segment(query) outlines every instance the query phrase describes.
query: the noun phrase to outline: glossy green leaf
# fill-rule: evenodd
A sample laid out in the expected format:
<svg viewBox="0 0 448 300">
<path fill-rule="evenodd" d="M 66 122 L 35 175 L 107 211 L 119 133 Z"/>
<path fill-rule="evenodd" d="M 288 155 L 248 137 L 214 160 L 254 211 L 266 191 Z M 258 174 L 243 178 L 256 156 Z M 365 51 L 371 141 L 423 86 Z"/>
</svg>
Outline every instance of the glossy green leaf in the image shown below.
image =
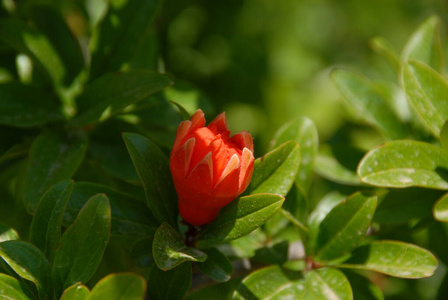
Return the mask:
<svg viewBox="0 0 448 300">
<path fill-rule="evenodd" d="M 12 240 L 18 240 L 19 238 L 17 231 L 10 227 L 2 223 L 0 223 L 0 243 L 5 241 Z"/>
<path fill-rule="evenodd" d="M 54 84 L 58 85 L 62 83 L 66 75 L 66 70 L 60 57 L 54 47 L 43 33 L 31 27 L 27 24 L 17 19 L 9 19 L 3 18 L 0 22 L 0 40 L 4 43 L 10 46 L 19 52 L 27 55 L 32 59 L 36 68 L 49 77 Z"/>
<path fill-rule="evenodd" d="M 358 151 L 345 145 L 335 149 L 327 145 L 323 145 L 319 148 L 319 152 L 316 159 L 315 168 L 316 173 L 325 178 L 332 181 L 343 184 L 348 185 L 360 185 L 361 182 L 355 170 L 356 167 L 353 169 L 348 166 L 342 162 L 337 159 L 339 158 L 352 161 L 359 156 Z M 342 152 L 344 157 L 339 157 Z M 358 162 L 356 160 L 356 165 Z"/>
<path fill-rule="evenodd" d="M 207 258 L 204 262 L 196 264 L 197 268 L 203 273 L 211 278 L 216 281 L 223 282 L 227 281 L 230 279 L 233 272 L 233 265 L 224 254 L 215 248 L 211 248 L 202 250 L 201 251 L 207 254 Z"/>
<path fill-rule="evenodd" d="M 183 262 L 192 261 L 204 262 L 208 258 L 206 254 L 192 247 L 187 247 L 178 232 L 167 223 L 162 223 L 155 234 L 152 246 L 152 251 L 154 258 L 154 260 L 158 267 L 163 270 L 169 270 L 174 268 Z"/>
<path fill-rule="evenodd" d="M 374 51 L 384 57 L 389 63 L 396 72 L 399 72 L 400 68 L 400 59 L 397 54 L 392 47 L 392 46 L 388 41 L 381 37 L 375 37 L 370 41 L 370 45 Z"/>
<path fill-rule="evenodd" d="M 423 123 L 432 134 L 437 138 L 439 137 L 440 131 L 444 123 L 448 117 L 448 103 L 444 100 L 448 95 L 448 82 L 443 76 L 419 61 L 411 60 L 404 66 L 404 71 L 403 80 L 405 91 L 408 97 L 409 102 Z"/>
<path fill-rule="evenodd" d="M 92 58 L 90 73 L 90 78 L 93 79 L 105 72 L 113 71 L 117 71 L 126 66 L 144 41 L 149 32 L 151 23 L 156 13 L 159 6 L 162 1 L 158 0 L 139 1 L 137 0 L 112 0 L 109 5 L 108 11 L 102 20 L 94 30 L 90 46 Z"/>
<path fill-rule="evenodd" d="M 88 202 L 83 207 L 74 223 L 64 232 L 60 242 L 60 247 L 56 250 L 53 268 L 53 278 L 57 286 L 57 290 L 62 290 L 78 282 L 84 283 L 93 275 L 101 260 L 109 239 L 110 233 L 111 212 L 108 199 L 105 195 L 99 194 L 90 198 Z"/>
<path fill-rule="evenodd" d="M 61 112 L 61 107 L 57 100 L 41 90 L 31 86 L 23 85 L 17 82 L 12 82 L 8 83 L 0 84 L 0 124 L 18 127 L 30 127 L 42 125 L 49 122 L 63 120 L 63 116 Z"/>
<path fill-rule="evenodd" d="M 448 150 L 448 121 L 445 121 L 445 122 L 441 129 L 439 138 L 441 146 L 446 150 Z"/>
<path fill-rule="evenodd" d="M 300 163 L 300 148 L 296 141 L 291 141 L 281 145 L 272 151 L 266 154 L 262 157 L 255 160 L 252 180 L 248 188 L 249 194 L 269 193 L 284 196 L 287 194 L 294 182 Z"/>
<path fill-rule="evenodd" d="M 88 288 L 81 284 L 77 283 L 67 288 L 63 293 L 60 299 L 61 300 L 85 300 L 89 299 L 90 292 Z"/>
<path fill-rule="evenodd" d="M 337 269 L 329 268 L 322 268 L 324 269 L 311 270 L 305 274 L 305 293 L 302 299 L 311 300 L 353 300 L 352 290 L 349 282 L 343 273 Z"/>
<path fill-rule="evenodd" d="M 0 256 L 5 264 L 7 264 L 17 275 L 21 278 L 33 282 L 37 289 L 38 293 L 40 299 L 51 299 L 53 293 L 52 289 L 50 265 L 48 261 L 40 250 L 33 245 L 23 241 L 13 240 L 0 243 Z"/>
<path fill-rule="evenodd" d="M 321 261 L 336 259 L 347 254 L 352 250 L 355 249 L 364 238 L 373 217 L 377 202 L 377 197 L 363 194 L 359 192 L 350 196 L 343 202 L 334 207 L 328 214 L 319 226 L 319 230 L 316 241 L 315 255 L 315 259 Z"/>
<path fill-rule="evenodd" d="M 88 299 L 91 300 L 102 300 L 106 299 L 111 300 L 140 300 L 144 298 L 145 294 L 146 284 L 145 279 L 137 275 L 130 273 L 119 273 L 117 274 L 111 274 L 105 277 L 98 282 L 92 290 Z"/>
<path fill-rule="evenodd" d="M 71 121 L 71 126 L 82 126 L 104 120 L 120 113 L 126 108 L 171 84 L 171 80 L 167 77 L 156 72 L 141 69 L 137 69 L 105 74 L 85 87 L 83 92 L 76 100 L 79 111 L 78 115 Z"/>
<path fill-rule="evenodd" d="M 401 138 L 406 136 L 406 129 L 393 112 L 390 107 L 386 104 L 382 90 L 378 89 L 373 83 L 366 78 L 354 72 L 342 69 L 335 69 L 331 74 L 333 81 L 347 103 L 353 115 L 369 124 L 381 132 L 386 138 L 393 139 Z"/>
<path fill-rule="evenodd" d="M 292 140 L 297 142 L 299 144 L 301 157 L 299 170 L 296 177 L 296 182 L 303 190 L 307 191 L 311 183 L 312 174 L 315 158 L 317 154 L 318 142 L 318 134 L 317 129 L 312 120 L 306 117 L 299 117 L 283 125 L 276 133 L 270 145 L 270 149 L 272 150 L 284 143 Z"/>
<path fill-rule="evenodd" d="M 448 165 L 448 152 L 441 148 L 427 143 L 417 141 L 405 140 L 385 143 L 367 153 L 358 166 L 358 174 L 363 182 L 374 185 L 388 187 L 404 187 L 415 186 L 438 189 L 448 189 L 448 184 L 446 180 Z"/>
<path fill-rule="evenodd" d="M 16 279 L 8 275 L 0 273 L 0 299 L 10 300 L 30 300 L 34 298 L 31 295 L 21 283 Z"/>
<path fill-rule="evenodd" d="M 248 234 L 262 225 L 274 215 L 280 208 L 284 200 L 282 196 L 267 194 L 256 194 L 239 198 L 224 208 L 213 222 L 207 225 L 204 230 L 200 232 L 199 239 L 205 240 L 228 241 L 241 237 Z"/>
<path fill-rule="evenodd" d="M 445 194 L 438 200 L 434 207 L 433 212 L 434 218 L 439 221 L 444 222 L 448 222 L 448 194 Z"/>
<path fill-rule="evenodd" d="M 87 141 L 85 137 L 79 136 L 75 133 L 70 133 L 63 137 L 48 131 L 39 135 L 34 141 L 30 150 L 28 166 L 23 185 L 23 200 L 28 212 L 34 212 L 41 197 L 50 187 L 58 182 L 69 178 L 74 174 L 84 157 L 87 146 Z"/>
<path fill-rule="evenodd" d="M 437 71 L 441 72 L 443 68 L 443 55 L 439 33 L 440 21 L 438 17 L 432 16 L 425 21 L 413 34 L 407 43 L 403 50 L 402 56 L 402 60 L 405 61 L 412 59 L 420 61 L 430 66 Z"/>
<path fill-rule="evenodd" d="M 80 45 L 68 26 L 65 21 L 61 11 L 53 6 L 33 3 L 33 4 L 26 8 L 26 14 L 35 27 L 37 27 L 48 39 L 61 59 L 65 67 L 66 72 L 65 77 L 65 84 L 69 85 L 81 71 L 84 65 L 84 60 Z"/>
<path fill-rule="evenodd" d="M 79 212 L 90 197 L 100 193 L 107 195 L 111 208 L 111 236 L 132 236 L 141 237 L 154 234 L 159 224 L 144 203 L 127 194 L 118 191 L 106 186 L 89 182 L 76 182 L 70 199 L 67 205 L 64 217 L 64 225 L 68 226 L 73 223 Z"/>
<path fill-rule="evenodd" d="M 427 250 L 412 244 L 395 241 L 376 241 L 372 243 L 361 247 L 353 251 L 351 258 L 340 266 L 348 268 L 365 269 L 374 271 L 396 277 L 405 278 L 420 278 L 432 276 L 438 265 L 437 259 Z"/>
<path fill-rule="evenodd" d="M 244 299 L 246 300 L 283 299 L 298 299 L 296 300 L 304 299 L 305 289 L 305 282 L 300 272 L 292 271 L 276 266 L 272 266 L 266 268 L 260 269 L 246 276 L 236 290 L 232 298 L 240 300 Z"/>
<path fill-rule="evenodd" d="M 131 133 L 124 133 L 123 137 L 135 167 L 143 184 L 146 194 L 147 204 L 159 222 L 166 222 L 175 227 L 177 223 L 177 201 L 173 186 L 171 174 L 169 168 L 169 162 L 167 158 L 157 145 L 156 145 L 148 139 L 140 135 Z"/>
<path fill-rule="evenodd" d="M 150 299 L 159 299 L 182 300 L 190 287 L 192 282 L 192 268 L 190 262 L 186 262 L 171 270 L 166 271 L 162 271 L 155 265 L 151 268 L 148 279 L 148 284 L 147 293 Z"/>
<path fill-rule="evenodd" d="M 64 211 L 73 189 L 74 182 L 71 180 L 65 180 L 51 187 L 42 197 L 38 205 L 31 225 L 29 241 L 42 250 L 51 261 L 53 257 L 54 252 L 59 245 L 59 242 L 61 234 L 61 228 Z"/>
</svg>

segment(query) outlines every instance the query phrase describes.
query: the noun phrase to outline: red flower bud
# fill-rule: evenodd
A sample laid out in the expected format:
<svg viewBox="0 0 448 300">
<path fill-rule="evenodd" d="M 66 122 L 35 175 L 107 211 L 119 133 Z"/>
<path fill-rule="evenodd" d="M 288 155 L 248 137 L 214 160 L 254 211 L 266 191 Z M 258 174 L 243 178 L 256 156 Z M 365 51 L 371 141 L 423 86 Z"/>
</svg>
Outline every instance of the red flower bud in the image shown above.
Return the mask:
<svg viewBox="0 0 448 300">
<path fill-rule="evenodd" d="M 181 216 L 187 222 L 195 226 L 204 225 L 214 220 L 222 208 L 227 205 L 246 189 L 252 177 L 254 160 L 252 136 L 246 131 L 240 132 L 230 137 L 230 133 L 224 113 L 219 114 L 206 128 L 204 115 L 202 111 L 198 110 L 189 121 L 183 121 L 178 127 L 174 145 L 170 157 L 170 168 L 178 198 L 178 205 Z"/>
</svg>

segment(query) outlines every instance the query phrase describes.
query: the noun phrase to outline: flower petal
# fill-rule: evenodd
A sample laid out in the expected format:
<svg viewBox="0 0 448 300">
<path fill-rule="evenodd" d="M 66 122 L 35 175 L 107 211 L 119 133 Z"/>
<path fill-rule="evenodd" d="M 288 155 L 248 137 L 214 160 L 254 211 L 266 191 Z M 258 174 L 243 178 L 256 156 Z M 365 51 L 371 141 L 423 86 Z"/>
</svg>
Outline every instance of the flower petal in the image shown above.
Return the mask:
<svg viewBox="0 0 448 300">
<path fill-rule="evenodd" d="M 229 135 L 230 133 L 229 129 L 228 128 L 225 112 L 223 112 L 217 116 L 207 127 L 215 134 Z"/>
<path fill-rule="evenodd" d="M 192 124 L 191 127 L 190 131 L 193 131 L 201 127 L 204 127 L 205 125 L 205 117 L 203 111 L 200 109 L 199 109 L 191 116 L 190 120 Z"/>
<path fill-rule="evenodd" d="M 253 170 L 254 158 L 253 154 L 251 150 L 247 148 L 244 148 L 242 152 L 241 161 L 241 166 L 240 171 L 241 169 L 239 180 L 239 190 L 241 194 L 247 187 L 251 179 Z"/>
<path fill-rule="evenodd" d="M 253 154 L 254 148 L 253 143 L 253 139 L 251 135 L 248 131 L 242 131 L 238 133 L 237 133 L 231 137 L 231 142 L 240 147 L 240 149 L 248 148 Z"/>
<path fill-rule="evenodd" d="M 177 129 L 176 135 L 173 147 L 172 152 L 176 151 L 178 147 L 179 147 L 185 136 L 186 136 L 189 131 L 191 127 L 191 121 L 187 120 L 182 122 L 181 122 Z"/>
<path fill-rule="evenodd" d="M 211 191 L 211 187 L 213 182 L 213 175 L 212 152 L 208 152 L 204 157 L 189 173 L 186 177 L 188 184 L 192 190 L 198 190 L 207 191 L 207 190 Z"/>
<path fill-rule="evenodd" d="M 219 186 L 222 181 L 226 179 L 231 172 L 239 168 L 240 166 L 240 160 L 237 154 L 233 154 L 221 174 L 220 177 L 215 184 L 215 188 Z"/>
</svg>

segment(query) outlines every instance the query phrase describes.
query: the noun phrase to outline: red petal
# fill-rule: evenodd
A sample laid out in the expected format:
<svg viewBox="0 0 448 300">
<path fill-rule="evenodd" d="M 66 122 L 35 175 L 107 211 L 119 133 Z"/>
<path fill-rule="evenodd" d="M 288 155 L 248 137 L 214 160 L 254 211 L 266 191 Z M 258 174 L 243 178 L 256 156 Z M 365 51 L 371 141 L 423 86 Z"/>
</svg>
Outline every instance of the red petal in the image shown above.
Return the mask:
<svg viewBox="0 0 448 300">
<path fill-rule="evenodd" d="M 247 148 L 252 152 L 254 151 L 253 140 L 252 136 L 251 135 L 248 131 L 244 131 L 237 133 L 231 137 L 231 142 L 237 145 L 241 150 L 245 148 Z"/>
<path fill-rule="evenodd" d="M 217 116 L 207 127 L 215 134 L 219 134 L 226 135 L 230 134 L 230 132 L 228 128 L 225 112 L 223 112 Z"/>
<path fill-rule="evenodd" d="M 241 193 L 246 189 L 249 184 L 252 177 L 253 170 L 254 158 L 253 153 L 248 148 L 244 148 L 242 152 L 241 161 L 241 166 L 240 170 L 241 170 L 239 181 L 239 192 Z"/>
<path fill-rule="evenodd" d="M 204 114 L 202 110 L 198 109 L 191 117 L 190 120 L 192 124 L 191 127 L 190 132 L 191 132 L 201 127 L 204 127 L 205 125 L 205 118 Z"/>
<path fill-rule="evenodd" d="M 217 188 L 223 180 L 224 180 L 228 177 L 231 172 L 237 169 L 239 169 L 240 165 L 240 160 L 237 154 L 233 154 L 229 161 L 227 163 L 219 178 L 215 184 L 215 188 Z"/>
<path fill-rule="evenodd" d="M 191 121 L 187 120 L 180 123 L 177 129 L 176 135 L 174 143 L 172 150 L 172 153 L 177 150 L 184 138 L 190 130 L 191 126 Z"/>
<path fill-rule="evenodd" d="M 200 226 L 209 223 L 215 219 L 219 213 L 220 209 L 216 208 L 208 210 L 191 204 L 191 203 L 187 202 L 180 198 L 179 197 L 178 203 L 179 211 L 183 219 L 190 224 L 194 226 Z"/>
<path fill-rule="evenodd" d="M 189 194 L 188 198 L 198 194 L 205 195 L 210 195 L 212 190 L 213 176 L 213 167 L 211 157 L 211 151 L 202 159 L 202 161 L 194 167 L 186 177 L 185 185 L 183 189 L 185 191 L 180 191 L 180 194 L 184 192 Z"/>
</svg>

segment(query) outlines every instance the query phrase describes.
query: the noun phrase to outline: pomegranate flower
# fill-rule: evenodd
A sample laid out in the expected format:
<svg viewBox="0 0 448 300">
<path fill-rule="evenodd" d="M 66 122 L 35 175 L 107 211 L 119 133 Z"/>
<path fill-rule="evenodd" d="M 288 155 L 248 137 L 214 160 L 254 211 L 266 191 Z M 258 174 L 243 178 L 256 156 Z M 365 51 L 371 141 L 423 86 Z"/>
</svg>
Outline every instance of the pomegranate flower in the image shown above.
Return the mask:
<svg viewBox="0 0 448 300">
<path fill-rule="evenodd" d="M 178 198 L 178 206 L 182 218 L 191 225 L 200 226 L 208 223 L 214 220 L 222 208 L 227 205 L 246 189 L 252 177 L 254 160 L 253 149 L 253 139 L 249 132 L 245 131 L 240 132 L 230 137 L 230 132 L 228 128 L 225 113 L 221 113 L 205 128 L 204 113 L 199 109 L 190 119 L 181 123 L 178 127 L 174 145 L 170 157 L 170 168 Z"/>
</svg>

